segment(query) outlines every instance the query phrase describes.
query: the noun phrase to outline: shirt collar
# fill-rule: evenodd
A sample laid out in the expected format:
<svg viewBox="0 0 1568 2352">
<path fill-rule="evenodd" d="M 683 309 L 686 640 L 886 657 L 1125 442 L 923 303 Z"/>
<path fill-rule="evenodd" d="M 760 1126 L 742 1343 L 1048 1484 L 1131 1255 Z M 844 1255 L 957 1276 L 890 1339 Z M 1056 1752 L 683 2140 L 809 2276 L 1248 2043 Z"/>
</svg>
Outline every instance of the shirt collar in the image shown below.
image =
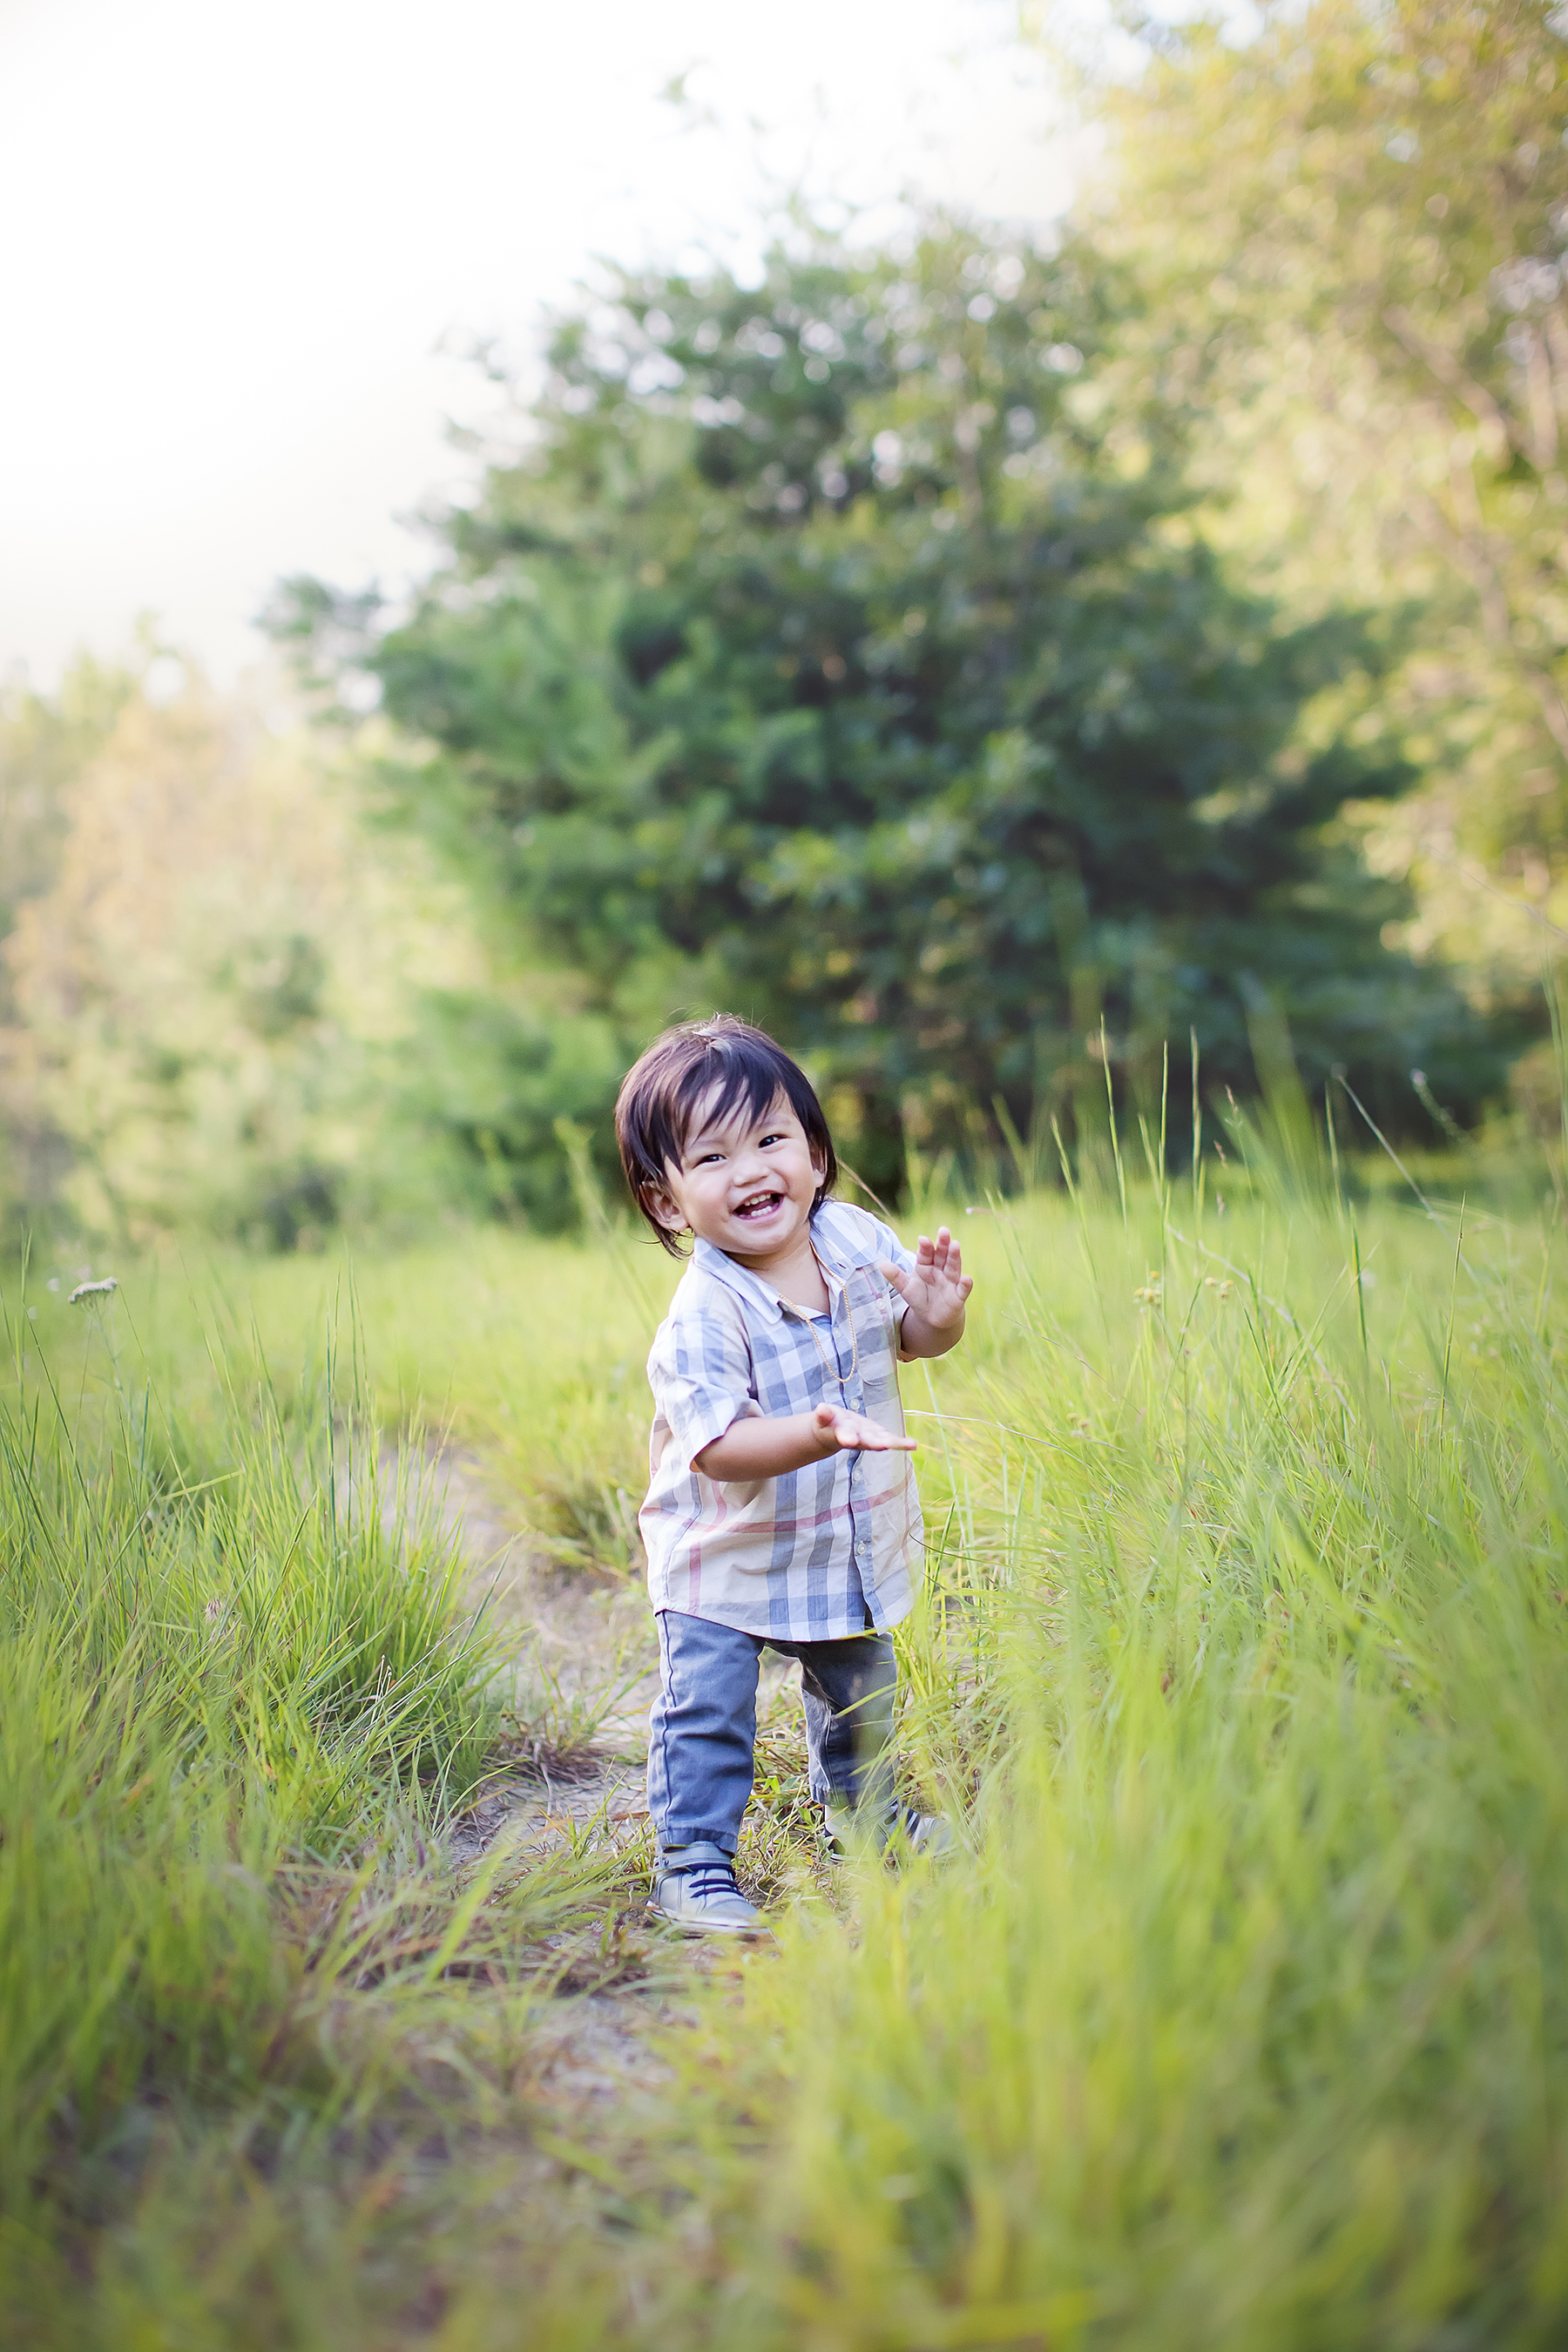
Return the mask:
<svg viewBox="0 0 1568 2352">
<path fill-rule="evenodd" d="M 852 1252 L 832 1238 L 829 1218 L 820 1210 L 812 1223 L 812 1239 L 819 1261 L 841 1280 L 856 1269 L 862 1261 Z"/>
<path fill-rule="evenodd" d="M 786 1308 L 791 1317 L 807 1318 L 810 1312 L 793 1302 L 782 1302 L 773 1286 L 705 1240 L 698 1237 L 693 1245 L 692 1265 L 707 1276 L 724 1284 L 770 1322 L 784 1319 Z M 828 1238 L 818 1217 L 812 1225 L 812 1241 L 830 1289 L 829 1313 L 834 1312 L 833 1287 L 843 1288 L 844 1276 L 853 1265 Z"/>
<path fill-rule="evenodd" d="M 691 1265 L 708 1276 L 725 1285 L 767 1321 L 782 1320 L 782 1308 L 776 1293 L 761 1278 L 700 1237 L 694 1244 Z"/>
</svg>

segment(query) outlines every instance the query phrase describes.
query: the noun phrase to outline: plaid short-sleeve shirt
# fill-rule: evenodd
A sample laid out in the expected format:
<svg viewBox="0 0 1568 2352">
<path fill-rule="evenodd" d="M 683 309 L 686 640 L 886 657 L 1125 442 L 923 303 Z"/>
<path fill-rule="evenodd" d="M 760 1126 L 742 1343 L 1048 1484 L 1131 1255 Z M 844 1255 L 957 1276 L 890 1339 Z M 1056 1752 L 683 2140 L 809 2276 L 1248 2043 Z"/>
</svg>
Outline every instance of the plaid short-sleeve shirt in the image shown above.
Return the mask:
<svg viewBox="0 0 1568 2352">
<path fill-rule="evenodd" d="M 829 1293 L 830 1313 L 813 1315 L 700 1239 L 647 1360 L 656 1408 L 650 1443 L 650 1486 L 640 1515 L 653 1606 L 791 1641 L 828 1640 L 890 1627 L 910 1611 L 923 1530 L 910 1457 L 903 1453 L 840 1453 L 797 1471 L 754 1482 L 713 1481 L 693 1467 L 694 1457 L 742 1417 L 795 1415 L 828 1401 L 903 1433 L 897 1371 L 898 1332 L 906 1306 L 879 1269 L 879 1260 L 911 1269 L 916 1260 L 888 1227 L 864 1212 L 830 1201 L 816 1213 L 811 1234 Z"/>
</svg>

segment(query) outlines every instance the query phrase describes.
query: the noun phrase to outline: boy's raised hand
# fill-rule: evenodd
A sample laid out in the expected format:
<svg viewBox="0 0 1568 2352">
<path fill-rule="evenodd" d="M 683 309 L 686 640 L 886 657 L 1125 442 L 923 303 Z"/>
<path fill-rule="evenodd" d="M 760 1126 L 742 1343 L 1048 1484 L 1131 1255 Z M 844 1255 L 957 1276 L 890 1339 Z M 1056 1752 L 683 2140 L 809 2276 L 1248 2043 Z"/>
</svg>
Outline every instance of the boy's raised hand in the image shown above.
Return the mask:
<svg viewBox="0 0 1568 2352">
<path fill-rule="evenodd" d="M 894 1450 L 917 1451 L 915 1440 L 896 1434 L 873 1422 L 825 1402 L 815 1407 L 813 1417 L 816 1429 L 825 1439 L 830 1433 L 837 1449 L 877 1451 Z"/>
<path fill-rule="evenodd" d="M 960 1246 L 947 1227 L 942 1226 L 934 1242 L 923 1234 L 919 1239 L 914 1270 L 907 1272 L 891 1264 L 883 1264 L 879 1269 L 906 1302 L 911 1317 L 918 1317 L 925 1333 L 936 1339 L 963 1330 L 967 1299 L 973 1286 L 973 1277 L 963 1274 Z M 905 1352 L 913 1352 L 905 1339 Z"/>
</svg>

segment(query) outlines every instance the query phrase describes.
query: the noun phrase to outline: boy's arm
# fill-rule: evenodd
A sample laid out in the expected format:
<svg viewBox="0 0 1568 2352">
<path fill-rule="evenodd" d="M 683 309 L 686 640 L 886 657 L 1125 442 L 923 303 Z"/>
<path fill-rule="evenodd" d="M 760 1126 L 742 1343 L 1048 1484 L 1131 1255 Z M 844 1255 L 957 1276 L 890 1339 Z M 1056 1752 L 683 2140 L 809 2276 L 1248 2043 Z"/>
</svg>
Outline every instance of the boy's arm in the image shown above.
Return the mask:
<svg viewBox="0 0 1568 2352">
<path fill-rule="evenodd" d="M 914 1268 L 908 1272 L 888 1262 L 879 1269 L 907 1303 L 899 1338 L 899 1354 L 903 1360 L 941 1356 L 955 1346 L 964 1332 L 967 1299 L 973 1286 L 973 1278 L 963 1273 L 960 1247 L 946 1226 L 940 1228 L 934 1243 L 925 1235 L 920 1236 Z"/>
<path fill-rule="evenodd" d="M 739 1420 L 693 1458 L 693 1467 L 718 1482 L 745 1482 L 762 1480 L 810 1465 L 841 1451 L 917 1450 L 913 1439 L 898 1436 L 864 1418 L 823 1402 L 811 1412 L 775 1417 L 750 1416 Z"/>
</svg>

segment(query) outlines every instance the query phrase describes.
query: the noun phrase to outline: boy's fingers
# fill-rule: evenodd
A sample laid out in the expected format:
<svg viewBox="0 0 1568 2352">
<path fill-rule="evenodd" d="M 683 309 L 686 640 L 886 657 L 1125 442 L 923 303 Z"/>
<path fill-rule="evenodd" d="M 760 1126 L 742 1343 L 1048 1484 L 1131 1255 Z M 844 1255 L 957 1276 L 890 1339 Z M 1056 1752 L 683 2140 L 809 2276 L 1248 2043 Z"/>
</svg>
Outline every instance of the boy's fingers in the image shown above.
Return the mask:
<svg viewBox="0 0 1568 2352">
<path fill-rule="evenodd" d="M 842 1450 L 917 1450 L 917 1442 L 907 1437 L 899 1436 L 877 1424 L 848 1414 L 837 1413 L 833 1415 L 835 1433 Z"/>
<path fill-rule="evenodd" d="M 924 1305 L 928 1313 L 942 1296 L 924 1277 L 928 1270 L 921 1266 L 913 1276 L 889 1264 L 880 1264 L 879 1269 L 911 1306 Z M 941 1277 L 945 1286 L 957 1295 L 960 1303 L 967 1299 L 973 1287 L 973 1278 L 962 1274 L 956 1246 L 945 1266 L 934 1265 L 931 1272 Z"/>
</svg>

